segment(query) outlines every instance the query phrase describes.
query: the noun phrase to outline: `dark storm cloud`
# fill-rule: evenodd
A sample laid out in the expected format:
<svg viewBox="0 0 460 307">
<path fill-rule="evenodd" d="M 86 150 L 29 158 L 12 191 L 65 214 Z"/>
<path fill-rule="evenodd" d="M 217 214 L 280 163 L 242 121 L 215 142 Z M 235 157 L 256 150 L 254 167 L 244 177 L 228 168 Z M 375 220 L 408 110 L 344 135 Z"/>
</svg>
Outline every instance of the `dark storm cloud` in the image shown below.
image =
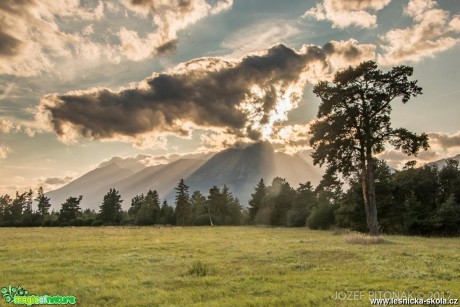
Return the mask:
<svg viewBox="0 0 460 307">
<path fill-rule="evenodd" d="M 317 63 L 326 68 L 326 58 L 321 48 L 313 46 L 305 46 L 300 53 L 284 45 L 278 45 L 271 48 L 264 54 L 247 56 L 238 62 L 227 61 L 219 58 L 205 58 L 194 60 L 179 66 L 171 73 L 156 74 L 144 80 L 135 87 L 117 92 L 102 88 L 62 95 L 48 95 L 41 100 L 40 109 L 50 115 L 51 125 L 58 135 L 65 136 L 70 126 L 72 131 L 82 136 L 97 139 L 125 136 L 134 137 L 147 132 L 162 132 L 186 135 L 190 132 L 182 125 L 187 121 L 201 127 L 222 127 L 235 134 L 245 134 L 253 139 L 260 137 L 260 133 L 248 127 L 248 123 L 251 119 L 248 111 L 239 107 L 243 103 L 254 105 L 254 112 L 258 114 L 263 113 L 261 121 L 266 121 L 268 114 L 274 107 L 278 98 L 291 86 L 297 82 L 303 73 L 309 73 L 310 64 Z M 258 87 L 258 93 L 254 93 L 254 87 Z"/>
</svg>

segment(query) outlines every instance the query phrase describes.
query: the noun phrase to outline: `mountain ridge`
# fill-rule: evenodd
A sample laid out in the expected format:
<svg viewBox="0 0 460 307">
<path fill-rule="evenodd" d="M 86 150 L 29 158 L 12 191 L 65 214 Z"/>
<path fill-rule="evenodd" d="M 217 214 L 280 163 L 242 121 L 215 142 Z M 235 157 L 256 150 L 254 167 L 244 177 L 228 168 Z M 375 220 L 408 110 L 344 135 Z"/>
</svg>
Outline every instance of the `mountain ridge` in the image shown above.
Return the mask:
<svg viewBox="0 0 460 307">
<path fill-rule="evenodd" d="M 190 187 L 189 192 L 197 190 L 206 195 L 211 187 L 215 185 L 219 187 L 227 185 L 235 197 L 239 198 L 242 205 L 246 206 L 252 192 L 258 181 L 263 178 L 268 186 L 275 176 L 285 178 L 293 186 L 310 181 L 314 184 L 318 183 L 321 177 L 321 172 L 301 157 L 275 152 L 273 146 L 267 142 L 263 142 L 241 147 L 232 147 L 217 153 L 205 160 L 197 158 L 182 158 L 166 164 L 151 166 L 146 166 L 137 172 L 119 165 L 126 166 L 129 161 L 125 164 L 119 163 L 121 158 L 115 157 L 102 163 L 101 166 L 87 173 L 59 189 L 46 193 L 50 197 L 54 209 L 59 209 L 61 204 L 70 196 L 83 195 L 81 207 L 98 210 L 104 196 L 110 188 L 118 189 L 124 201 L 122 206 L 125 210 L 129 208 L 132 199 L 135 195 L 144 194 L 150 189 L 157 190 L 161 198 L 165 198 L 171 203 L 174 199 L 174 189 L 182 177 Z M 85 187 L 85 181 L 93 185 Z"/>
</svg>

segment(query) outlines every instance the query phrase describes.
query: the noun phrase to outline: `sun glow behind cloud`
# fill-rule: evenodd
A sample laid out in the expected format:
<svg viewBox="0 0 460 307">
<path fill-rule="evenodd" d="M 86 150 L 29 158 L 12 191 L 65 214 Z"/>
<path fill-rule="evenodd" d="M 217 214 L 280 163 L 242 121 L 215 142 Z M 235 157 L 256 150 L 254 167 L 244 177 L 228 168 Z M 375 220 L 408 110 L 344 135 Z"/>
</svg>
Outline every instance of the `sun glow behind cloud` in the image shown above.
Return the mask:
<svg viewBox="0 0 460 307">
<path fill-rule="evenodd" d="M 433 148 L 443 156 L 458 154 L 458 147 L 447 141 L 441 147 L 442 133 L 451 135 L 459 129 L 455 126 L 456 73 L 452 51 L 460 45 L 460 17 L 456 0 L 407 0 L 403 2 L 386 0 L 342 0 L 292 1 L 287 5 L 274 5 L 276 1 L 260 0 L 234 3 L 230 0 L 122 0 L 0 1 L 0 157 L 7 169 L 18 155 L 25 160 L 45 159 L 51 150 L 72 151 L 72 157 L 85 155 L 87 148 L 110 155 L 120 149 L 130 153 L 159 151 L 172 152 L 202 148 L 219 150 L 241 143 L 269 141 L 279 150 L 290 153 L 308 148 L 308 122 L 313 115 L 310 93 L 304 93 L 306 85 L 329 79 L 336 70 L 368 60 L 376 60 L 383 69 L 395 65 L 412 65 L 426 93 L 421 98 L 420 113 L 431 115 L 431 95 L 441 98 L 433 108 L 436 114 L 425 132 L 439 131 L 440 135 L 431 134 Z M 436 65 L 437 74 L 427 76 L 428 65 Z M 309 52 L 310 60 L 303 62 L 294 60 L 299 56 L 304 57 Z M 275 65 L 281 59 L 300 65 Z M 73 168 L 70 162 L 54 169 Z M 285 45 L 274 52 L 271 47 Z M 56 142 L 56 135 L 65 145 Z M 49 176 L 60 177 L 50 171 Z M 24 170 L 22 178 L 29 177 Z"/>
</svg>

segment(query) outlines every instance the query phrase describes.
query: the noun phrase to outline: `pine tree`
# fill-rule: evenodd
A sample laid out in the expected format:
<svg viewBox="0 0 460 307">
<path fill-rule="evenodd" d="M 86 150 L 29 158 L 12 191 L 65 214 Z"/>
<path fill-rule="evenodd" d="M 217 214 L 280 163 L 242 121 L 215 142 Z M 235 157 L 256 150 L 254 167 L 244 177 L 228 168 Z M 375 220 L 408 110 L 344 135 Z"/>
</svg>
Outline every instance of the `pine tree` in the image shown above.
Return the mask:
<svg viewBox="0 0 460 307">
<path fill-rule="evenodd" d="M 80 197 L 69 197 L 66 201 L 66 202 L 61 205 L 61 207 L 59 215 L 59 220 L 62 222 L 66 223 L 70 223 L 70 221 L 76 219 L 78 214 L 81 212 L 80 203 L 83 197 L 79 196 Z"/>
<path fill-rule="evenodd" d="M 255 193 L 251 194 L 251 198 L 249 201 L 249 221 L 250 223 L 254 223 L 255 218 L 257 214 L 264 206 L 264 201 L 267 195 L 267 188 L 262 178 L 259 182 L 255 189 Z"/>
<path fill-rule="evenodd" d="M 140 207 L 136 215 L 136 224 L 143 225 L 151 225 L 159 223 L 160 219 L 161 210 L 160 205 L 160 201 L 158 193 L 156 190 L 149 190 L 146 195 L 143 199 Z"/>
<path fill-rule="evenodd" d="M 292 227 L 300 227 L 305 226 L 306 219 L 310 214 L 312 210 L 316 204 L 316 194 L 310 181 L 305 184 L 300 184 L 299 188 L 296 190 L 296 194 L 293 202 L 291 210 L 288 211 L 287 222 L 287 226 Z"/>
<path fill-rule="evenodd" d="M 351 67 L 336 74 L 332 83 L 325 81 L 319 83 L 315 86 L 313 91 L 322 101 L 318 113 L 318 118 L 311 126 L 312 136 L 309 143 L 314 149 L 312 156 L 315 164 L 327 164 L 328 172 L 333 173 L 340 172 L 346 177 L 355 174 L 361 179 L 361 184 L 367 223 L 370 235 L 378 235 L 377 208 L 375 194 L 375 156 L 385 150 L 385 145 L 389 143 L 399 150 L 408 155 L 416 155 L 420 149 L 428 149 L 428 138 L 426 134 L 417 135 L 403 128 L 395 129 L 391 128 L 391 102 L 396 98 L 400 97 L 403 103 L 407 103 L 411 98 L 420 95 L 422 89 L 417 86 L 417 81 L 409 81 L 409 77 L 413 75 L 413 68 L 406 66 L 393 67 L 389 72 L 380 71 L 373 60 L 359 64 L 356 68 Z"/>
<path fill-rule="evenodd" d="M 194 191 L 191 196 L 192 222 L 193 225 L 208 225 L 208 224 L 212 226 L 212 219 L 206 203 L 206 197 L 199 191 Z"/>
<path fill-rule="evenodd" d="M 295 197 L 295 192 L 284 178 L 276 177 L 272 180 L 272 185 L 268 188 L 267 203 L 271 210 L 270 213 L 270 225 L 275 226 L 287 226 L 287 214 L 290 209 L 292 204 Z"/>
<path fill-rule="evenodd" d="M 176 222 L 175 218 L 175 214 L 174 209 L 171 205 L 170 207 L 165 199 L 164 201 L 161 208 L 160 215 L 160 223 L 165 224 L 171 225 L 175 223 Z"/>
<path fill-rule="evenodd" d="M 190 199 L 188 190 L 189 188 L 185 183 L 184 179 L 180 179 L 179 185 L 175 188 L 176 192 L 175 200 L 176 210 L 176 225 L 186 225 L 188 221 L 188 217 L 191 212 L 190 207 Z"/>
<path fill-rule="evenodd" d="M 41 186 L 38 190 L 38 194 L 36 199 L 34 200 L 38 203 L 37 205 L 39 214 L 43 217 L 44 216 L 49 214 L 49 210 L 51 206 L 50 199 L 44 195 L 43 189 Z"/>
<path fill-rule="evenodd" d="M 135 217 L 140 209 L 142 204 L 144 201 L 144 196 L 142 193 L 141 195 L 137 195 L 132 199 L 130 208 L 129 208 L 128 212 L 131 216 Z"/>
<path fill-rule="evenodd" d="M 108 193 L 104 197 L 103 202 L 100 206 L 99 218 L 106 223 L 119 223 L 121 219 L 121 214 L 122 210 L 121 205 L 123 201 L 118 191 L 111 188 Z"/>
<path fill-rule="evenodd" d="M 209 192 L 206 203 L 209 211 L 209 215 L 212 216 L 212 225 L 216 224 L 218 225 L 222 224 L 221 216 L 220 212 L 220 208 L 222 205 L 222 195 L 220 190 L 217 186 L 213 186 L 209 191 Z"/>
</svg>

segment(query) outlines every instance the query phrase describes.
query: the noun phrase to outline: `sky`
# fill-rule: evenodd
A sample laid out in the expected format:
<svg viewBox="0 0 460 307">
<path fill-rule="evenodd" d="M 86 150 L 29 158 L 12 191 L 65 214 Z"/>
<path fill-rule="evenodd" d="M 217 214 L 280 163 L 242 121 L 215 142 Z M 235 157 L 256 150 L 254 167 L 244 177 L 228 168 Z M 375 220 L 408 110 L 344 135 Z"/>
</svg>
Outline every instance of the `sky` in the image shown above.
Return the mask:
<svg viewBox="0 0 460 307">
<path fill-rule="evenodd" d="M 320 102 L 311 90 L 319 80 L 330 80 L 336 71 L 369 60 L 375 60 L 384 71 L 401 64 L 414 67 L 414 77 L 423 89 L 423 94 L 404 104 L 399 101 L 393 102 L 392 125 L 420 133 L 429 133 L 431 148 L 416 158 L 422 163 L 460 154 L 460 59 L 460 2 L 456 0 L 314 0 L 234 0 L 2 0 L 0 4 L 0 195 L 42 186 L 47 190 L 58 188 L 115 156 L 126 157 L 144 155 L 167 157 L 216 151 L 241 143 L 269 141 L 280 151 L 291 153 L 308 150 L 309 125 L 314 119 Z M 392 167 L 401 167 L 409 158 L 389 147 L 381 155 Z"/>
</svg>

